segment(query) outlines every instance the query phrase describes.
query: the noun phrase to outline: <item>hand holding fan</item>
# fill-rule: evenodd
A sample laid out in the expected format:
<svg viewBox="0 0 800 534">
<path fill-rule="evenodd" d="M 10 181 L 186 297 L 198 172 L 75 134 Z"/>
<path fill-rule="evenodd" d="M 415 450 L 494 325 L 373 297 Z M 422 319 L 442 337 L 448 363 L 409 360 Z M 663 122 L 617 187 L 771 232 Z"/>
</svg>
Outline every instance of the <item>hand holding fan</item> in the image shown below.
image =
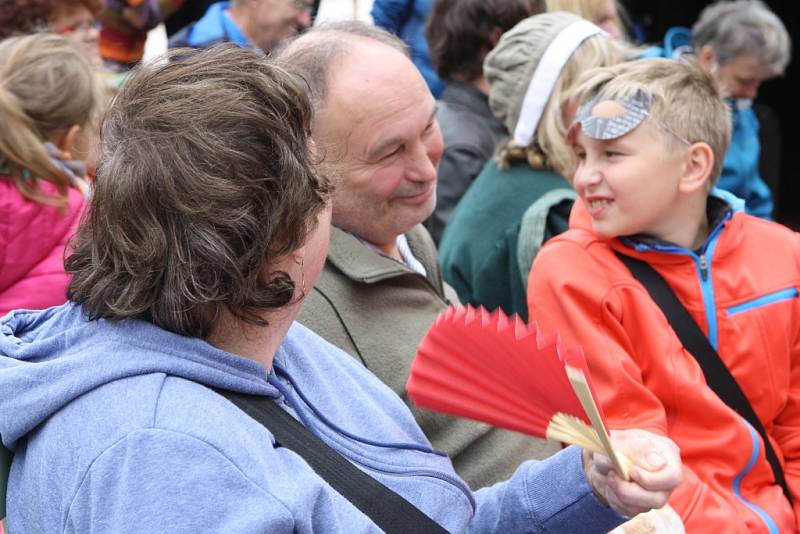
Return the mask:
<svg viewBox="0 0 800 534">
<path fill-rule="evenodd" d="M 500 311 L 489 313 L 484 308 L 451 307 L 440 315 L 422 342 L 412 366 L 407 388 L 410 398 L 419 406 L 454 415 L 473 419 L 540 437 L 553 439 L 583 447 L 608 456 L 621 476 L 628 480 L 628 461 L 612 448 L 604 421 L 591 386 L 586 362 L 581 352 L 564 350 L 557 337 L 544 337 L 534 325 L 527 325 L 518 317 L 509 318 Z"/>
</svg>

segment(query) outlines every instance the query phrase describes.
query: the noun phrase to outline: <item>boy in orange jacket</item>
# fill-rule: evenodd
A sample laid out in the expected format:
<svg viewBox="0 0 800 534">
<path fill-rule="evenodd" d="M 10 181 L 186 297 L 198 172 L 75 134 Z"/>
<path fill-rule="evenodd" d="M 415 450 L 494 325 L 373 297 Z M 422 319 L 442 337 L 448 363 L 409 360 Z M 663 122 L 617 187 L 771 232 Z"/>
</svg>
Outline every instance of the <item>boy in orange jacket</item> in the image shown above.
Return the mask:
<svg viewBox="0 0 800 534">
<path fill-rule="evenodd" d="M 685 478 L 669 502 L 681 516 L 688 532 L 796 532 L 800 483 L 800 236 L 782 226 L 745 215 L 742 201 L 714 188 L 730 138 L 730 114 L 710 76 L 694 64 L 651 58 L 588 72 L 573 97 L 580 108 L 569 135 L 578 161 L 573 182 L 579 196 L 570 216 L 570 229 L 543 246 L 530 273 L 528 296 L 530 317 L 546 330 L 558 330 L 567 344 L 578 344 L 584 349 L 610 428 L 638 427 L 667 435 L 681 447 Z M 784 495 L 765 456 L 764 444 L 755 429 L 711 391 L 697 361 L 683 346 L 659 307 L 616 254 L 643 260 L 656 270 L 667 282 L 739 384 L 766 432 L 784 472 L 793 504 Z"/>
</svg>

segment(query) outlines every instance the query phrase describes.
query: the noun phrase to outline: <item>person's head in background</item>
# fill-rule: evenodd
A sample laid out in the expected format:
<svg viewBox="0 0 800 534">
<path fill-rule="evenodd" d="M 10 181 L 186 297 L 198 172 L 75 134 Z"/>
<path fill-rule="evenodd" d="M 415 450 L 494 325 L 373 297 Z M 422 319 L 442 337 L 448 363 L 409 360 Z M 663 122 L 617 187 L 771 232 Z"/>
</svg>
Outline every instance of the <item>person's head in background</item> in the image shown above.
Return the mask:
<svg viewBox="0 0 800 534">
<path fill-rule="evenodd" d="M 446 81 L 456 80 L 480 85 L 483 78 L 483 62 L 486 56 L 496 45 L 502 34 L 528 16 L 544 11 L 542 0 L 436 0 L 426 25 L 426 32 L 431 60 L 440 78 Z"/>
<path fill-rule="evenodd" d="M 102 63 L 98 45 L 99 41 L 99 27 L 97 17 L 102 7 L 102 0 L 53 0 L 53 8 L 50 19 L 49 27 L 50 31 L 63 35 L 79 44 L 93 66 L 99 67 Z"/>
<path fill-rule="evenodd" d="M 570 92 L 581 73 L 591 68 L 613 65 L 625 58 L 626 50 L 621 41 L 609 37 L 596 26 L 574 14 L 565 11 L 536 15 L 525 20 L 504 34 L 497 46 L 486 58 L 485 72 L 491 86 L 489 101 L 493 112 L 506 126 L 512 138 L 497 153 L 498 165 L 505 169 L 519 163 L 526 163 L 537 169 L 554 170 L 569 180 L 575 166 L 574 154 L 565 139 L 566 130 L 573 117 L 575 109 L 570 100 Z"/>
<path fill-rule="evenodd" d="M 0 39 L 12 35 L 21 35 L 39 31 L 48 31 L 61 34 L 78 44 L 93 66 L 98 67 L 102 64 L 98 46 L 99 34 L 97 20 L 97 16 L 102 7 L 102 0 L 0 0 Z"/>
<path fill-rule="evenodd" d="M 10 37 L 0 42 L 0 123 L 0 168 L 3 174 L 13 177 L 21 193 L 30 200 L 61 206 L 66 205 L 68 187 L 73 186 L 79 189 L 84 188 L 85 168 L 82 173 L 80 166 L 66 163 L 83 127 L 91 123 L 97 109 L 100 92 L 92 66 L 74 43 L 64 37 L 52 34 L 32 34 L 25 36 Z M 42 187 L 41 181 L 52 185 Z"/>
<path fill-rule="evenodd" d="M 245 35 L 249 38 L 256 47 L 268 52 L 274 50 L 283 41 L 294 36 L 311 25 L 311 0 L 231 0 L 229 9 L 229 13 Z"/>
<path fill-rule="evenodd" d="M 546 5 L 546 12 L 565 11 L 572 12 L 593 23 L 609 33 L 613 38 L 622 38 L 625 34 L 625 27 L 622 20 L 621 13 L 622 9 L 617 0 L 544 0 Z"/>
<path fill-rule="evenodd" d="M 745 106 L 756 97 L 761 83 L 783 73 L 791 57 L 791 40 L 783 22 L 760 0 L 736 0 L 732 1 L 720 1 L 705 8 L 692 28 L 692 44 L 700 64 L 713 75 L 727 96 L 738 100 Z"/>
</svg>

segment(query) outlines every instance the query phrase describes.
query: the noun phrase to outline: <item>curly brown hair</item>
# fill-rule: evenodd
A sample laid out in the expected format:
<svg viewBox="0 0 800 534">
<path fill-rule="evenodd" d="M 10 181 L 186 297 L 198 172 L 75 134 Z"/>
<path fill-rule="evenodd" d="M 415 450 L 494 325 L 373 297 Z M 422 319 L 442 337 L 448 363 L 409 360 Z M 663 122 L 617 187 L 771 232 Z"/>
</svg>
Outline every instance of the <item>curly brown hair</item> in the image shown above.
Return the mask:
<svg viewBox="0 0 800 534">
<path fill-rule="evenodd" d="M 53 0 L 0 0 L 0 39 L 13 35 L 30 33 L 47 28 L 54 5 Z"/>
<path fill-rule="evenodd" d="M 223 306 L 244 322 L 265 326 L 264 312 L 290 304 L 296 289 L 287 272 L 270 270 L 270 266 L 301 246 L 330 195 L 328 182 L 318 176 L 309 145 L 312 109 L 298 77 L 268 61 L 262 53 L 227 44 L 202 51 L 174 51 L 166 64 L 141 66 L 124 85 L 107 113 L 102 130 L 103 144 L 93 201 L 74 241 L 74 251 L 65 264 L 74 277 L 67 292 L 71 301 L 81 304 L 90 319 L 141 318 L 178 334 L 206 338 L 212 332 Z"/>
<path fill-rule="evenodd" d="M 57 11 L 63 9 L 72 9 L 77 4 L 82 4 L 97 17 L 103 6 L 102 0 L 0 0 L 0 39 L 15 35 L 22 35 L 47 30 Z"/>
</svg>

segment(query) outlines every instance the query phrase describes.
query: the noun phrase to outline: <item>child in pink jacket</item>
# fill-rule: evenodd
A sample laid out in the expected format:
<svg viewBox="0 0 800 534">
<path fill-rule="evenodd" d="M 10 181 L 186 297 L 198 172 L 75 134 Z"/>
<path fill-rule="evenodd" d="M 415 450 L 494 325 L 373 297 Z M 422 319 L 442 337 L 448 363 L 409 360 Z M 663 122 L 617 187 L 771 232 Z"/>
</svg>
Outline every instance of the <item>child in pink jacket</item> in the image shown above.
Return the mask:
<svg viewBox="0 0 800 534">
<path fill-rule="evenodd" d="M 91 66 L 79 50 L 64 37 L 48 34 L 37 34 L 0 41 L 0 143 L 0 316 L 13 309 L 22 308 L 40 309 L 65 303 L 68 280 L 63 263 L 67 242 L 75 229 L 88 193 L 85 168 L 81 162 L 71 160 L 70 155 L 83 127 L 90 123 L 98 101 L 97 82 Z"/>
</svg>

